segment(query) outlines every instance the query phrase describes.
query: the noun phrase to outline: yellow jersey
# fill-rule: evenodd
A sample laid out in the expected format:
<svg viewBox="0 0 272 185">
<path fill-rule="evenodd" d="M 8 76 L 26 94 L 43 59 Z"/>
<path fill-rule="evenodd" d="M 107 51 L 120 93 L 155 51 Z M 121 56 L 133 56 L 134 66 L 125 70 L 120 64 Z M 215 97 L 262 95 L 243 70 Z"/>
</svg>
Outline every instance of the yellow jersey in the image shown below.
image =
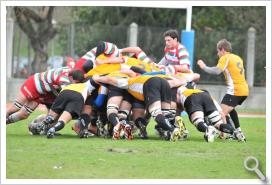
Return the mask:
<svg viewBox="0 0 272 185">
<path fill-rule="evenodd" d="M 160 71 L 160 69 L 151 63 L 149 63 L 145 61 L 139 59 L 128 57 L 124 57 L 125 63 L 126 64 L 130 66 L 135 66 L 143 69 L 147 72 Z"/>
<path fill-rule="evenodd" d="M 123 57 L 125 62 L 124 63 L 106 64 L 102 64 L 95 67 L 87 73 L 87 76 L 90 77 L 94 75 L 95 74 L 99 75 L 103 75 L 108 74 L 115 71 L 119 71 L 122 69 L 129 69 L 131 65 L 132 66 L 135 66 L 143 69 L 148 72 L 156 71 L 160 71 L 160 69 L 154 65 L 138 59 L 129 57 Z M 103 60 L 104 60 L 110 57 L 103 54 L 102 54 L 97 57 L 97 58 Z"/>
<path fill-rule="evenodd" d="M 183 106 L 184 108 L 184 104 L 187 98 L 193 94 L 201 93 L 205 91 L 203 91 L 198 89 L 188 89 L 184 86 L 182 86 L 178 88 L 177 93 L 179 94 L 180 98 L 180 102 Z"/>
<path fill-rule="evenodd" d="M 224 55 L 219 59 L 217 66 L 219 68 L 223 71 L 227 86 L 227 94 L 233 95 L 236 96 L 248 96 L 249 92 L 248 85 L 245 78 L 244 71 L 243 61 L 240 57 L 236 55 L 231 53 L 228 53 Z"/>
<path fill-rule="evenodd" d="M 69 90 L 77 92 L 81 94 L 84 100 L 85 103 L 85 99 L 86 101 L 88 95 L 90 95 L 95 88 L 95 87 L 92 86 L 89 80 L 87 82 L 83 83 L 77 83 L 68 85 L 61 90 L 61 92 L 67 90 Z"/>
<path fill-rule="evenodd" d="M 143 101 L 144 101 L 143 87 L 145 83 L 146 82 L 151 78 L 155 77 L 157 76 L 145 75 L 144 76 L 140 76 L 133 78 L 129 78 L 128 81 L 128 87 L 127 91 L 135 98 L 138 100 Z"/>
</svg>

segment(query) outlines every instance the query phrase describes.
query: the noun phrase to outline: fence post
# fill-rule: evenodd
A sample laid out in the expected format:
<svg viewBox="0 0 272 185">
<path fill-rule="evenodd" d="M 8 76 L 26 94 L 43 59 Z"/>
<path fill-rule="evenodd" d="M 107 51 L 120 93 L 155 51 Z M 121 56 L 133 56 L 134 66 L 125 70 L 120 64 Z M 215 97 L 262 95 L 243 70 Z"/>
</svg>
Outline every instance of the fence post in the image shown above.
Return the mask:
<svg viewBox="0 0 272 185">
<path fill-rule="evenodd" d="M 74 44 L 75 34 L 75 23 L 72 23 L 71 26 L 71 33 L 70 48 L 70 54 L 73 58 L 75 54 Z"/>
<path fill-rule="evenodd" d="M 251 26 L 248 30 L 248 35 L 247 52 L 247 64 L 246 73 L 246 77 L 249 87 L 253 87 L 254 83 L 254 74 L 255 56 L 255 45 L 256 29 L 252 27 Z"/>
<path fill-rule="evenodd" d="M 12 64 L 12 60 L 13 38 L 14 26 L 14 22 L 12 18 L 7 18 L 6 25 L 6 61 L 7 59 L 6 63 L 7 67 L 6 72 L 6 76 L 7 78 L 11 78 L 13 76 L 12 71 L 13 73 Z"/>
<path fill-rule="evenodd" d="M 138 30 L 138 26 L 137 24 L 133 22 L 133 23 L 130 24 L 129 29 L 129 46 L 137 46 L 137 42 Z"/>
</svg>

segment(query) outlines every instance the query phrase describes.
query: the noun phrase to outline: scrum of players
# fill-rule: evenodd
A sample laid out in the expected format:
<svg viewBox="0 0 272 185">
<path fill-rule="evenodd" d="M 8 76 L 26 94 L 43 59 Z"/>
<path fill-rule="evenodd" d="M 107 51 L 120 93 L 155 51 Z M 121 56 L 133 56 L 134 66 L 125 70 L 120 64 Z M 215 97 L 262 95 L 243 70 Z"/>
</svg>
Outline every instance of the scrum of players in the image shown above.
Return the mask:
<svg viewBox="0 0 272 185">
<path fill-rule="evenodd" d="M 165 55 L 159 63 L 152 61 L 140 47 L 130 47 L 119 49 L 115 44 L 102 41 L 78 60 L 77 62 L 69 61 L 65 67 L 53 69 L 30 76 L 21 87 L 18 95 L 14 101 L 13 105 L 6 109 L 6 125 L 26 119 L 40 104 L 44 104 L 48 109 L 47 114 L 40 115 L 28 125 L 29 132 L 33 135 L 45 135 L 48 139 L 56 137 L 69 121 L 76 120 L 71 129 L 77 134 L 79 138 L 98 137 L 112 138 L 114 140 L 122 139 L 131 140 L 136 137 L 149 140 L 149 134 L 147 130 L 150 120 L 155 120 L 154 130 L 157 136 L 164 140 L 171 141 L 182 141 L 187 139 L 189 132 L 181 116 L 181 111 L 186 111 L 190 121 L 195 126 L 197 131 L 202 132 L 205 141 L 212 142 L 217 138 L 235 139 L 239 141 L 245 142 L 245 137 L 232 126 L 231 121 L 226 119 L 221 107 L 206 90 L 195 88 L 201 76 L 191 70 L 187 49 L 178 42 L 174 48 L 167 42 L 167 38 L 172 38 L 171 35 L 164 35 L 166 44 Z"/>
</svg>

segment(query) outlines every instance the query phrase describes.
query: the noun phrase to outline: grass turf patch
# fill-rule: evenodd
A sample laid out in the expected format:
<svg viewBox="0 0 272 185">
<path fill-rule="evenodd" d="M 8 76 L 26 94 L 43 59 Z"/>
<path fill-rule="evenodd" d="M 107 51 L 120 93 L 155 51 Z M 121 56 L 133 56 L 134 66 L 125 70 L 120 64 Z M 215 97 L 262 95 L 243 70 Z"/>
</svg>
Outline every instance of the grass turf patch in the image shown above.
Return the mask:
<svg viewBox="0 0 272 185">
<path fill-rule="evenodd" d="M 214 143 L 206 143 L 203 138 L 203 133 L 198 132 L 190 122 L 185 118 L 186 125 L 190 131 L 188 139 L 184 141 L 172 142 L 160 140 L 154 133 L 154 120 L 148 126 L 149 140 L 141 140 L 137 136 L 131 141 L 122 140 L 114 141 L 108 139 L 93 137 L 85 139 L 79 139 L 71 129 L 71 122 L 60 132 L 62 135 L 49 140 L 44 136 L 33 136 L 29 135 L 27 127 L 29 122 L 42 112 L 35 111 L 28 120 L 23 121 L 13 124 L 7 126 L 7 140 L 6 144 L 7 162 L 6 168 L 7 179 L 112 179 L 216 179 L 253 179 L 257 178 L 255 174 L 247 172 L 243 165 L 244 159 L 248 156 L 254 156 L 259 159 L 261 172 L 265 172 L 266 168 L 266 163 L 265 159 L 266 149 L 265 118 L 240 118 L 241 126 L 244 133 L 247 139 L 246 143 L 216 139 Z"/>
</svg>

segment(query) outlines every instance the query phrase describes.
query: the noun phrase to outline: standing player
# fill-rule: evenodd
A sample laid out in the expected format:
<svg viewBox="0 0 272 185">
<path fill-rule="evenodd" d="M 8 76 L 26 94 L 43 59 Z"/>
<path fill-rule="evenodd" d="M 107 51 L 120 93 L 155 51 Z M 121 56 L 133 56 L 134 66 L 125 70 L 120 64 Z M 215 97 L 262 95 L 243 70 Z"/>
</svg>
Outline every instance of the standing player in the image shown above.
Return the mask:
<svg viewBox="0 0 272 185">
<path fill-rule="evenodd" d="M 164 48 L 165 55 L 161 60 L 159 63 L 161 65 L 166 65 L 164 66 L 170 65 L 174 65 L 176 71 L 184 73 L 190 73 L 190 65 L 189 54 L 186 48 L 180 43 L 179 42 L 179 35 L 177 30 L 169 30 L 164 33 L 165 46 L 165 50 Z"/>
<path fill-rule="evenodd" d="M 236 106 L 242 104 L 249 94 L 248 85 L 245 78 L 244 71 L 243 60 L 238 56 L 230 52 L 232 51 L 231 43 L 225 39 L 221 39 L 217 44 L 217 53 L 219 60 L 217 66 L 213 67 L 208 67 L 202 60 L 198 60 L 198 64 L 201 69 L 210 74 L 220 75 L 223 71 L 227 85 L 227 91 L 225 95 L 222 100 L 221 105 L 223 111 L 225 115 L 229 114 L 234 123 L 235 127 L 235 131 L 234 133 L 237 138 L 241 141 L 246 141 L 246 138 L 241 130 L 238 115 L 235 109 Z M 227 116 L 226 119 L 230 119 Z"/>
</svg>

